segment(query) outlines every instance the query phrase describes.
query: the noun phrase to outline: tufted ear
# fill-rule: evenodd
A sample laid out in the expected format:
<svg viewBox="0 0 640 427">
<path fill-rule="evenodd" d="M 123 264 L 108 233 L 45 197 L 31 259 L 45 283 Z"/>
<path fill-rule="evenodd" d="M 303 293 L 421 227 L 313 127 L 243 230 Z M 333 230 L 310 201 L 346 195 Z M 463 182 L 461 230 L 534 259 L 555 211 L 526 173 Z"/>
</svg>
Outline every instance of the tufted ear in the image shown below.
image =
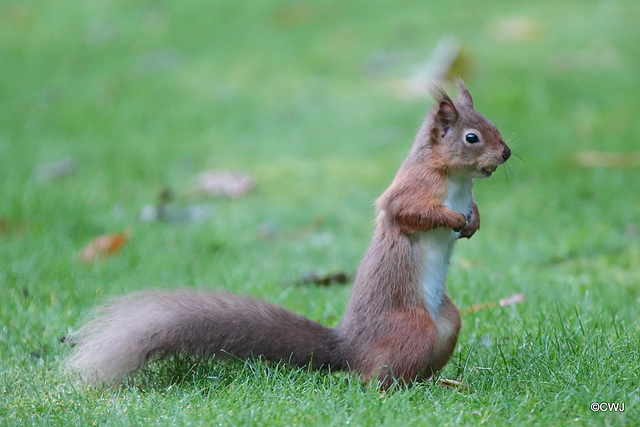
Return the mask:
<svg viewBox="0 0 640 427">
<path fill-rule="evenodd" d="M 450 126 L 458 120 L 459 114 L 453 102 L 447 94 L 440 88 L 436 87 L 434 90 L 434 97 L 438 103 L 437 110 L 435 114 L 435 119 L 445 133 Z"/>
<path fill-rule="evenodd" d="M 458 96 L 457 100 L 459 104 L 464 105 L 472 109 L 474 109 L 473 100 L 469 91 L 462 79 L 458 78 L 456 81 L 458 89 Z"/>
</svg>

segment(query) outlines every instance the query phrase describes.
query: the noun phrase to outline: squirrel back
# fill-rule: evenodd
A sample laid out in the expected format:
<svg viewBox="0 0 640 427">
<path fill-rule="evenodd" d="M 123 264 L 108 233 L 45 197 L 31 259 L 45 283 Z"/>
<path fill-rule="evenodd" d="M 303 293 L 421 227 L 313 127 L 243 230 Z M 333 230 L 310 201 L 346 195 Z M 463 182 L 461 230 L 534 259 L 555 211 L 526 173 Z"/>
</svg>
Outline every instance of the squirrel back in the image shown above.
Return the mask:
<svg viewBox="0 0 640 427">
<path fill-rule="evenodd" d="M 473 178 L 490 176 L 511 154 L 495 125 L 474 110 L 473 101 L 465 84 L 458 80 L 459 97 L 455 103 L 440 89 L 435 94 L 437 103 L 423 122 L 410 152 L 390 186 L 377 201 L 378 216 L 371 243 L 359 268 L 345 313 L 337 328 L 332 329 L 278 306 L 228 293 L 188 291 L 143 291 L 115 300 L 98 311 L 99 316 L 75 333 L 69 340 L 76 344 L 67 364 L 86 380 L 95 383 L 113 383 L 135 372 L 155 356 L 174 354 L 240 358 L 257 357 L 317 368 L 348 369 L 359 373 L 365 382 L 376 381 L 385 389 L 398 381 L 409 384 L 416 380 L 431 377 L 444 367 L 454 350 L 461 324 L 458 309 L 446 293 L 445 282 L 450 257 L 456 240 L 462 237 L 470 238 L 479 228 L 481 218 L 471 194 Z"/>
</svg>

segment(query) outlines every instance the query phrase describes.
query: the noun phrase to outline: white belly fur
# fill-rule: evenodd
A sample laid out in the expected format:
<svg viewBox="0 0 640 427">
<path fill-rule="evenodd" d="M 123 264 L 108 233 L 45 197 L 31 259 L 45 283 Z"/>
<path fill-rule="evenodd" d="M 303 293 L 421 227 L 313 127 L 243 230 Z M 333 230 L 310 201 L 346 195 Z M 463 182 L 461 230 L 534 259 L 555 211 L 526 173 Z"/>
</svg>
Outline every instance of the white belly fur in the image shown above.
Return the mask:
<svg viewBox="0 0 640 427">
<path fill-rule="evenodd" d="M 426 306 L 432 317 L 436 320 L 445 292 L 445 282 L 450 260 L 455 243 L 459 236 L 459 233 L 447 228 L 441 227 L 421 233 L 417 244 L 423 249 L 419 251 L 423 256 L 423 265 L 422 284 Z M 448 193 L 444 205 L 465 215 L 469 214 L 472 197 L 471 192 L 473 182 L 471 178 L 449 178 Z"/>
</svg>

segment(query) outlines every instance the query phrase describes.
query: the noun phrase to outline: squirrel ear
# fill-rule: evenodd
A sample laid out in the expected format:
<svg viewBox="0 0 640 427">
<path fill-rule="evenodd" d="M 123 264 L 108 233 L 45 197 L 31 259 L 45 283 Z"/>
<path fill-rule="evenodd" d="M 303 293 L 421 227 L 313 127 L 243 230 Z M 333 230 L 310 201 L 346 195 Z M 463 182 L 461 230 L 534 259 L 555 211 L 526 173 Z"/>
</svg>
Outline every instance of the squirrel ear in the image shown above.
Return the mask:
<svg viewBox="0 0 640 427">
<path fill-rule="evenodd" d="M 459 116 L 458 112 L 449 96 L 440 88 L 436 87 L 434 90 L 434 96 L 438 104 L 437 110 L 435 114 L 435 118 L 438 123 L 442 125 L 443 128 L 448 128 L 452 123 L 456 122 Z"/>
<path fill-rule="evenodd" d="M 457 100 L 461 105 L 465 105 L 472 109 L 474 109 L 473 100 L 469 91 L 462 79 L 458 78 L 457 77 L 456 81 L 458 89 L 458 96 Z"/>
</svg>

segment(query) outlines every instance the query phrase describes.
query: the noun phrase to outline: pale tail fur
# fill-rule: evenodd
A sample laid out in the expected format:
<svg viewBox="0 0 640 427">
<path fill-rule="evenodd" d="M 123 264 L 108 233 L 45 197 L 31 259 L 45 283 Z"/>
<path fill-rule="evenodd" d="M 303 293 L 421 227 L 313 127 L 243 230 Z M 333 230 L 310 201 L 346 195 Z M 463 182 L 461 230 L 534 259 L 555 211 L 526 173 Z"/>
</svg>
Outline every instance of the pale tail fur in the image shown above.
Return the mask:
<svg viewBox="0 0 640 427">
<path fill-rule="evenodd" d="M 330 329 L 283 308 L 260 301 L 226 293 L 199 292 L 190 290 L 172 291 L 144 291 L 115 300 L 99 310 L 101 315 L 76 332 L 71 339 L 75 346 L 74 351 L 68 361 L 68 366 L 73 370 L 79 372 L 85 381 L 93 383 L 113 383 L 141 368 L 151 357 L 169 354 L 180 354 L 223 357 L 231 355 L 241 358 L 261 356 L 268 360 L 283 361 L 296 365 L 312 365 L 317 368 L 340 364 L 334 330 Z"/>
</svg>

